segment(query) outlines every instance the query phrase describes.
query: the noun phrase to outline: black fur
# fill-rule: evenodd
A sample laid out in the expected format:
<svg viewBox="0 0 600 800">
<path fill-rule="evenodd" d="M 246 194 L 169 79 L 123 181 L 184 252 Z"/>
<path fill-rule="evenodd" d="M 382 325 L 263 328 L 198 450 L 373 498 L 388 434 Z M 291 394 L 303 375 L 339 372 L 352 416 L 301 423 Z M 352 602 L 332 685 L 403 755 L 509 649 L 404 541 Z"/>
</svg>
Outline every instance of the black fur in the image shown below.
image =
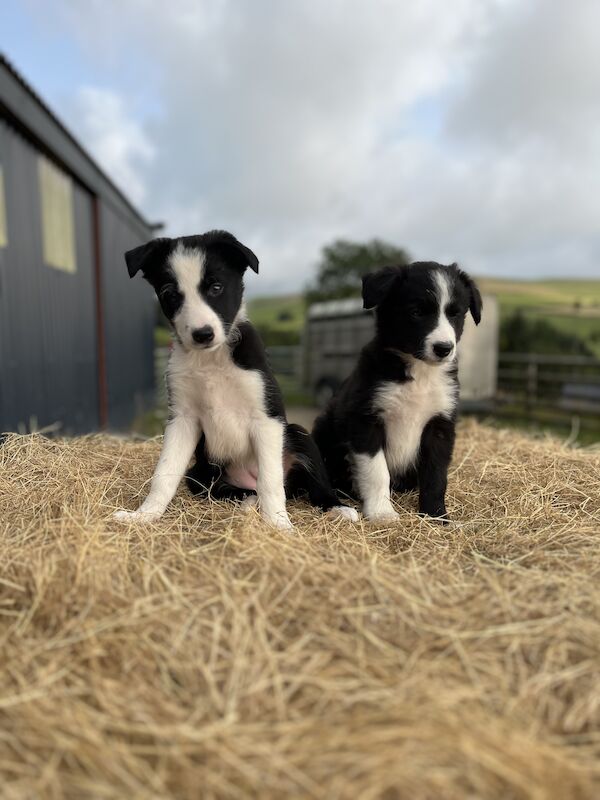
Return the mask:
<svg viewBox="0 0 600 800">
<path fill-rule="evenodd" d="M 265 387 L 265 399 L 266 409 L 269 416 L 285 420 L 285 413 L 283 400 L 280 389 L 269 363 L 260 335 L 248 320 L 239 324 L 238 328 L 240 337 L 232 349 L 232 356 L 234 361 L 240 368 L 248 370 L 259 370 L 262 375 Z"/>
</svg>

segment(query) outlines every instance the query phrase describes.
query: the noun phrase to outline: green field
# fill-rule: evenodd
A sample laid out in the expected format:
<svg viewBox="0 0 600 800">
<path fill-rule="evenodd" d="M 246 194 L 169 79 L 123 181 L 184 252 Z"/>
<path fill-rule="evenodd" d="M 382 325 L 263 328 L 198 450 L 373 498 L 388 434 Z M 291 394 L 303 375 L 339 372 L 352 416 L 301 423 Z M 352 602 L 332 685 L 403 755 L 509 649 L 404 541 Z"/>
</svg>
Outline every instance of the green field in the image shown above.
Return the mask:
<svg viewBox="0 0 600 800">
<path fill-rule="evenodd" d="M 483 291 L 494 295 L 498 298 L 501 314 L 503 318 L 519 310 L 528 317 L 543 319 L 562 332 L 578 336 L 596 355 L 600 356 L 600 281 L 584 280 L 512 281 L 496 279 L 481 279 L 479 283 Z"/>
<path fill-rule="evenodd" d="M 494 278 L 484 278 L 477 280 L 482 291 L 497 295 L 503 308 L 512 309 L 519 307 L 552 307 L 556 309 L 572 310 L 576 304 L 580 304 L 582 312 L 595 312 L 600 316 L 600 280 L 559 280 L 527 281 L 506 280 Z"/>
</svg>

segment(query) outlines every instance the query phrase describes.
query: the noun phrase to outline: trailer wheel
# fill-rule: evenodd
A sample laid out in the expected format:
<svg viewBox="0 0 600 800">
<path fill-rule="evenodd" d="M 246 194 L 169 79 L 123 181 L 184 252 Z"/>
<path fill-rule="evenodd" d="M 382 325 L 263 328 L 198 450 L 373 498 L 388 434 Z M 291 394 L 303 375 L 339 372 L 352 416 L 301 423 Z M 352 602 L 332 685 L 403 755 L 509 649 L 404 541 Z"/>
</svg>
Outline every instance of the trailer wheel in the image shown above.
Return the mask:
<svg viewBox="0 0 600 800">
<path fill-rule="evenodd" d="M 322 409 L 326 407 L 339 387 L 339 382 L 332 378 L 325 378 L 320 380 L 316 387 L 314 394 L 315 404 Z"/>
</svg>

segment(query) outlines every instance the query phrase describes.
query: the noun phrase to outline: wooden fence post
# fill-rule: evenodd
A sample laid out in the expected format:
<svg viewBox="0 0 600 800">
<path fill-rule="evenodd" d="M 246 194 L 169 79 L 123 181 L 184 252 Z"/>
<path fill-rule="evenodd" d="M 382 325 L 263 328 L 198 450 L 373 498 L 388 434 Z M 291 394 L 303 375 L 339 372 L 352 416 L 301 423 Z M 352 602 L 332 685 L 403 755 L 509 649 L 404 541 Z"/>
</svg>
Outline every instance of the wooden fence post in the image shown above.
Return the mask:
<svg viewBox="0 0 600 800">
<path fill-rule="evenodd" d="M 527 366 L 526 402 L 526 407 L 528 415 L 531 417 L 533 413 L 537 399 L 538 377 L 538 365 L 534 355 L 530 355 Z"/>
</svg>

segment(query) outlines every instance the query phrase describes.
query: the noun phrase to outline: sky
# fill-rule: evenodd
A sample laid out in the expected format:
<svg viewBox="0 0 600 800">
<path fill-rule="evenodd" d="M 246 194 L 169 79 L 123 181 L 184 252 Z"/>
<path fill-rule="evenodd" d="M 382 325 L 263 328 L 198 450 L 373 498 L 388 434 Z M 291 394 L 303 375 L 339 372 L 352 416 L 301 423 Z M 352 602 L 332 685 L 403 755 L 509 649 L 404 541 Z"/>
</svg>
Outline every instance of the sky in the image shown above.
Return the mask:
<svg viewBox="0 0 600 800">
<path fill-rule="evenodd" d="M 292 292 L 304 287 L 314 274 L 322 246 L 339 237 L 359 241 L 377 237 L 406 248 L 415 260 L 457 261 L 472 274 L 522 278 L 600 276 L 600 46 L 600 3 L 595 0 L 326 0 L 41 0 L 3 0 L 0 48 L 137 207 L 149 220 L 166 222 L 166 235 L 199 233 L 212 228 L 228 228 L 257 253 L 262 269 L 252 294 Z"/>
</svg>

